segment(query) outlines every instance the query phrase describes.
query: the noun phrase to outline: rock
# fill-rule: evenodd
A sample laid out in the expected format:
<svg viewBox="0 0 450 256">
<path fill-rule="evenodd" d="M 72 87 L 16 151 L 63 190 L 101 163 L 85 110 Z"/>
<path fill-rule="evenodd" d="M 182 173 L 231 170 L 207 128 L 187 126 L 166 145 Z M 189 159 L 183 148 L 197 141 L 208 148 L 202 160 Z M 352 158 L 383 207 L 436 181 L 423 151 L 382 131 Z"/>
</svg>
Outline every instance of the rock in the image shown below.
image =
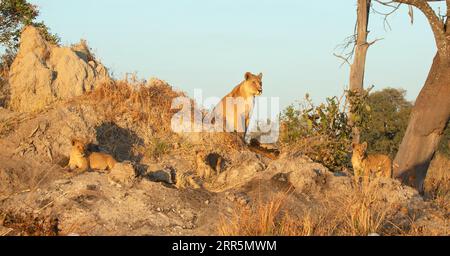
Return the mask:
<svg viewBox="0 0 450 256">
<path fill-rule="evenodd" d="M 86 43 L 82 41 L 80 44 L 72 48 L 53 45 L 45 41 L 36 27 L 28 26 L 22 31 L 20 47 L 16 58 L 12 64 L 9 75 L 10 95 L 10 99 L 9 106 L 12 110 L 22 112 L 31 112 L 41 110 L 48 105 L 58 100 L 69 99 L 83 94 L 92 90 L 97 87 L 103 82 L 110 80 L 107 70 L 103 65 L 94 60 L 87 47 Z"/>
<path fill-rule="evenodd" d="M 292 184 L 295 188 L 297 192 L 310 191 L 314 190 L 323 183 L 323 181 L 329 173 L 325 173 L 327 172 L 322 173 L 318 170 L 316 170 L 312 168 L 300 168 L 289 173 L 288 178 L 288 182 Z M 323 177 L 324 179 L 320 179 Z"/>
<path fill-rule="evenodd" d="M 266 178 L 270 178 L 279 182 L 286 182 L 291 184 L 295 188 L 297 192 L 312 191 L 320 188 L 327 184 L 333 175 L 328 169 L 319 163 L 315 163 L 304 157 L 286 158 L 283 157 L 271 163 L 268 167 L 264 174 Z"/>
<path fill-rule="evenodd" d="M 175 185 L 177 189 L 184 189 L 188 188 L 199 189 L 201 188 L 201 186 L 200 182 L 196 179 L 192 173 L 186 172 L 188 173 L 177 173 L 176 176 L 176 181 Z"/>
<path fill-rule="evenodd" d="M 221 173 L 217 178 L 214 185 L 221 187 L 221 190 L 225 190 L 245 183 L 249 181 L 254 178 L 256 174 L 265 170 L 265 166 L 254 154 L 248 153 L 250 154 L 243 154 L 240 161 L 232 166 L 227 170 Z"/>
<path fill-rule="evenodd" d="M 130 186 L 134 183 L 135 177 L 135 172 L 133 166 L 129 163 L 117 163 L 108 175 L 109 180 L 112 182 L 117 183 L 121 185 Z"/>
</svg>

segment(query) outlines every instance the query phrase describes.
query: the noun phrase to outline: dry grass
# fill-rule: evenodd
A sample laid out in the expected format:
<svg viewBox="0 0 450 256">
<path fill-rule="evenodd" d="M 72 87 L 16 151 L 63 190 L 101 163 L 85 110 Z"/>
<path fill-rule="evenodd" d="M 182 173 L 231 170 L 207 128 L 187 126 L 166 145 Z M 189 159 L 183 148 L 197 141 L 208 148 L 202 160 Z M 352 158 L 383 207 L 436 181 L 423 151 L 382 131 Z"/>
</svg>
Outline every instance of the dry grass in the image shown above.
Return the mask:
<svg viewBox="0 0 450 256">
<path fill-rule="evenodd" d="M 171 109 L 173 99 L 187 96 L 183 93 L 174 91 L 172 87 L 162 81 L 149 86 L 135 79 L 131 81 L 123 80 L 104 84 L 88 95 L 80 97 L 81 102 L 92 106 L 105 122 L 116 123 L 122 127 L 133 130 L 144 142 L 145 148 L 139 149 L 142 154 L 150 158 L 157 159 L 169 153 L 192 155 L 193 150 L 192 145 L 181 136 L 173 132 L 171 128 L 171 123 L 173 115 L 182 109 Z M 204 150 L 215 150 L 219 147 L 225 151 L 229 152 L 242 149 L 243 142 L 238 139 L 236 135 L 227 133 L 201 133 L 204 143 L 195 146 L 200 147 Z M 191 106 L 194 107 L 195 103 L 191 99 Z M 197 134 L 188 137 L 195 137 L 200 134 Z M 192 119 L 194 116 L 191 108 Z"/>
<path fill-rule="evenodd" d="M 327 199 L 315 208 L 302 213 L 299 217 L 286 210 L 286 204 L 289 193 L 280 193 L 266 201 L 258 199 L 251 208 L 237 207 L 231 217 L 222 217 L 218 226 L 218 234 L 226 236 L 234 236 L 238 235 L 249 236 L 264 236 L 268 235 L 285 236 L 328 236 L 333 235 L 356 236 L 366 236 L 372 233 L 377 233 L 382 234 L 384 226 L 388 223 L 387 215 L 389 208 L 384 206 L 376 199 L 373 187 L 363 187 L 355 189 L 352 195 L 339 198 Z"/>
<path fill-rule="evenodd" d="M 6 212 L 8 213 L 0 213 L 0 217 L 2 217 L 3 226 L 12 229 L 7 235 L 30 236 L 57 236 L 59 233 L 58 223 L 58 219 L 54 217 L 50 216 L 45 216 L 37 215 L 30 213 Z"/>
<path fill-rule="evenodd" d="M 386 217 L 388 212 L 391 207 L 386 205 L 378 200 L 376 196 L 377 186 L 363 186 L 355 188 L 355 193 L 351 194 L 348 198 L 344 199 L 343 205 L 344 211 L 343 217 L 344 223 L 342 230 L 345 235 L 362 236 L 374 233 L 381 233 L 384 225 L 387 221 Z"/>
<path fill-rule="evenodd" d="M 450 212 L 450 159 L 446 156 L 442 154 L 437 154 L 435 158 L 432 162 L 429 169 L 427 177 L 425 181 L 425 193 L 427 197 L 439 207 L 444 209 L 448 212 Z"/>
<path fill-rule="evenodd" d="M 164 139 L 160 138 L 153 138 L 151 141 L 150 145 L 147 147 L 146 152 L 146 156 L 150 158 L 157 159 L 158 159 L 164 155 L 166 155 L 170 153 L 173 149 L 173 148 L 172 144 L 168 141 Z"/>
<path fill-rule="evenodd" d="M 104 84 L 89 95 L 86 99 L 91 102 L 95 102 L 95 106 L 102 112 L 98 112 L 104 115 L 106 120 L 115 121 L 119 119 L 127 118 L 131 122 L 136 124 L 147 125 L 151 124 L 151 128 L 157 131 L 170 132 L 170 122 L 174 111 L 171 110 L 172 100 L 177 97 L 185 95 L 173 91 L 169 85 L 163 84 L 156 85 L 151 87 L 147 87 L 143 84 L 131 84 L 126 81 L 115 81 L 113 82 Z"/>
<path fill-rule="evenodd" d="M 229 220 L 225 217 L 221 217 L 218 229 L 220 235 L 233 236 L 239 236 L 237 235 L 251 236 L 280 235 L 280 222 L 282 217 L 282 209 L 289 194 L 287 193 L 277 193 L 272 199 L 267 202 L 261 200 L 257 201 L 253 208 L 238 206 Z"/>
</svg>

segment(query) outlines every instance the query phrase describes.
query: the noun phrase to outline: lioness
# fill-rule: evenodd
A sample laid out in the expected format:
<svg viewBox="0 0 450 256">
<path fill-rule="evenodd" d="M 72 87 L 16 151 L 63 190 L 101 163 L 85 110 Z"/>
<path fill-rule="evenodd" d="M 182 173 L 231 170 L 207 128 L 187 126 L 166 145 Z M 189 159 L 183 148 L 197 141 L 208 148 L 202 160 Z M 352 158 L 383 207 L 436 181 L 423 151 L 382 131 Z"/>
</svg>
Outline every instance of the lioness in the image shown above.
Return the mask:
<svg viewBox="0 0 450 256">
<path fill-rule="evenodd" d="M 391 160 L 388 156 L 380 154 L 369 155 L 368 156 L 366 152 L 367 148 L 367 141 L 362 144 L 353 143 L 353 154 L 351 159 L 354 171 L 356 181 L 359 181 L 359 177 L 363 177 L 365 181 L 368 181 L 370 177 L 374 176 L 377 177 L 392 177 L 392 164 Z"/>
<path fill-rule="evenodd" d="M 86 157 L 86 144 L 82 140 L 76 139 L 72 139 L 72 148 L 70 153 L 69 168 L 71 170 L 79 169 L 81 171 L 86 171 L 90 168 L 92 170 L 112 170 L 117 162 L 111 155 L 105 153 L 97 152 L 92 152 Z"/>
<path fill-rule="evenodd" d="M 249 72 L 245 73 L 245 80 L 237 86 L 228 94 L 222 99 L 214 109 L 212 113 L 214 115 L 213 122 L 216 123 L 222 121 L 223 127 L 228 132 L 233 132 L 246 133 L 249 125 L 251 111 L 253 110 L 255 97 L 261 95 L 263 91 L 262 84 L 262 80 L 263 74 L 255 75 Z"/>
</svg>

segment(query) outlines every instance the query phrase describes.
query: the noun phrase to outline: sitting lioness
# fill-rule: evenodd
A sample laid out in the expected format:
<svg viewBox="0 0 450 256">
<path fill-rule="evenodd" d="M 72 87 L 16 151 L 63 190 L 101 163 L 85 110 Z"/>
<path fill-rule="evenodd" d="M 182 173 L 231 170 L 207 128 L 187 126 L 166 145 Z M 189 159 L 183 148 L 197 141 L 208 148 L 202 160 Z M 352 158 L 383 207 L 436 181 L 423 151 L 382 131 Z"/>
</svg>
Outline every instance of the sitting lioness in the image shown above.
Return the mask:
<svg viewBox="0 0 450 256">
<path fill-rule="evenodd" d="M 228 94 L 222 99 L 214 109 L 212 113 L 214 115 L 213 124 L 222 121 L 223 129 L 228 132 L 233 132 L 246 133 L 250 122 L 250 115 L 253 109 L 255 97 L 261 95 L 263 91 L 262 84 L 262 73 L 255 75 L 249 72 L 245 73 L 245 80 L 237 86 Z"/>
<path fill-rule="evenodd" d="M 68 166 L 71 171 L 77 169 L 81 171 L 86 171 L 90 169 L 93 170 L 112 170 L 117 162 L 111 155 L 105 153 L 97 152 L 92 152 L 88 155 L 86 155 L 86 143 L 78 139 L 72 139 L 72 148 L 70 154 L 70 158 Z"/>
<path fill-rule="evenodd" d="M 352 145 L 353 149 L 353 154 L 351 159 L 354 171 L 356 181 L 359 181 L 359 177 L 363 177 L 366 182 L 368 181 L 370 177 L 392 177 L 392 164 L 391 160 L 388 156 L 380 154 L 369 155 L 368 156 L 366 152 L 367 148 L 367 141 L 362 144 L 357 144 L 355 143 Z"/>
</svg>

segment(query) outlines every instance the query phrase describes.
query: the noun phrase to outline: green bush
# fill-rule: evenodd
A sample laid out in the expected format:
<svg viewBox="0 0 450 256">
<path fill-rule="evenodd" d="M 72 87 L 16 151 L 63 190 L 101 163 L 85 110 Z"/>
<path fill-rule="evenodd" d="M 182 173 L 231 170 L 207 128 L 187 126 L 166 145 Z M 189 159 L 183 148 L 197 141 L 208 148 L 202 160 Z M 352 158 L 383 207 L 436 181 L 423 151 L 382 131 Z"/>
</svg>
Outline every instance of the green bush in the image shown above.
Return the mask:
<svg viewBox="0 0 450 256">
<path fill-rule="evenodd" d="M 369 95 L 368 100 L 371 110 L 370 116 L 367 120 L 366 124 L 369 129 L 364 130 L 361 137 L 362 141 L 368 141 L 368 153 L 381 153 L 386 154 L 393 158 L 397 152 L 406 130 L 409 120 L 413 104 L 405 99 L 406 91 L 402 89 L 387 88 L 380 91 L 374 92 Z"/>
<path fill-rule="evenodd" d="M 372 87 L 367 90 L 357 91 L 346 90 L 346 95 L 347 101 L 349 105 L 349 111 L 348 109 L 349 115 L 349 124 L 353 127 L 357 127 L 361 135 L 371 130 L 370 126 L 368 122 L 371 118 L 372 109 L 369 102 L 369 94 L 373 87 Z"/>
<path fill-rule="evenodd" d="M 29 3 L 25 0 L 0 0 L 0 43 L 5 49 L 5 51 L 1 57 L 0 62 L 0 74 L 3 80 L 7 80 L 9 68 L 16 55 L 19 46 L 20 36 L 23 28 L 28 25 L 32 25 L 39 29 L 45 40 L 59 46 L 60 38 L 55 34 L 50 33 L 49 28 L 42 22 L 36 22 L 35 20 L 39 13 L 37 7 Z"/>
<path fill-rule="evenodd" d="M 350 167 L 349 151 L 351 147 L 351 129 L 348 123 L 348 118 L 341 100 L 336 97 L 327 98 L 325 103 L 315 106 L 307 94 L 305 104 L 297 108 L 292 105 L 285 109 L 281 117 L 282 127 L 281 140 L 282 144 L 306 155 L 313 160 L 321 163 L 332 171 L 341 171 L 343 167 Z"/>
<path fill-rule="evenodd" d="M 58 36 L 50 33 L 48 27 L 42 22 L 35 22 L 35 20 L 39 14 L 39 12 L 36 6 L 27 2 L 26 0 L 0 0 L 0 44 L 2 45 L 12 52 L 14 52 L 18 47 L 21 32 L 24 26 L 32 25 L 40 29 L 46 40 L 53 43 L 58 44 L 60 40 Z"/>
</svg>

